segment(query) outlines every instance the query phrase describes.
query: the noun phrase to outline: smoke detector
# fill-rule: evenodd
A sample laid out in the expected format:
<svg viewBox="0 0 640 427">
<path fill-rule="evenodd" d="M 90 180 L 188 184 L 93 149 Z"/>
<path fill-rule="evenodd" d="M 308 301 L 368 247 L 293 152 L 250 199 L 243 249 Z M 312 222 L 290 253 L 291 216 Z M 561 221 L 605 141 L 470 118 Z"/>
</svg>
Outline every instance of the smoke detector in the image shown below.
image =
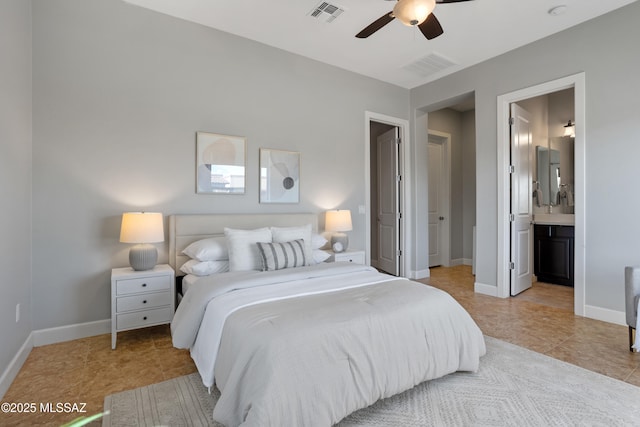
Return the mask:
<svg viewBox="0 0 640 427">
<path fill-rule="evenodd" d="M 558 5 L 548 10 L 548 14 L 552 16 L 556 16 L 564 14 L 568 8 L 566 5 Z"/>
</svg>

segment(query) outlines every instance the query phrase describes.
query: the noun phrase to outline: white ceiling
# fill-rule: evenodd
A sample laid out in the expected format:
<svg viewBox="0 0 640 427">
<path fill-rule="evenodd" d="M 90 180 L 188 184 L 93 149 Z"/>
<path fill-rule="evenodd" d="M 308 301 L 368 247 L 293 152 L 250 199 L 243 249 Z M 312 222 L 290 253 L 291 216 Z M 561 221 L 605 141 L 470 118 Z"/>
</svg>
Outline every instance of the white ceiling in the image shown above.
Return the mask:
<svg viewBox="0 0 640 427">
<path fill-rule="evenodd" d="M 467 2 L 437 5 L 434 12 L 444 29 L 444 34 L 431 41 L 426 40 L 417 28 L 408 27 L 395 20 L 367 39 L 355 39 L 355 34 L 393 8 L 395 2 L 382 0 L 326 0 L 331 4 L 341 7 L 345 11 L 331 23 L 322 18 L 312 18 L 309 13 L 323 0 L 124 0 L 130 3 L 250 39 L 364 75 L 407 88 L 412 88 L 444 76 L 631 3 L 636 0 L 475 0 Z M 406 66 L 434 54 L 456 64 L 428 75 L 407 70 Z M 567 5 L 565 13 L 557 16 L 549 15 L 548 10 L 559 5 Z"/>
</svg>

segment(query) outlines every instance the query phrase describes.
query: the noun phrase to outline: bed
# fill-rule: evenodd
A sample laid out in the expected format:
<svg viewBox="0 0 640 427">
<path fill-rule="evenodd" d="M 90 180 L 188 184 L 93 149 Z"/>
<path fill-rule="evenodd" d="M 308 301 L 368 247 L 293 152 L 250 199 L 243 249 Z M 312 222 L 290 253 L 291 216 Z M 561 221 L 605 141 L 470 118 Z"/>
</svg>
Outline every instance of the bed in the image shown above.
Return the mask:
<svg viewBox="0 0 640 427">
<path fill-rule="evenodd" d="M 483 335 L 468 313 L 448 294 L 430 286 L 380 273 L 371 267 L 346 263 L 315 263 L 308 260 L 294 267 L 262 271 L 242 269 L 208 275 L 192 280 L 177 309 L 171 328 L 174 347 L 189 349 L 205 386 L 216 386 L 221 393 L 213 413 L 214 419 L 228 426 L 331 426 L 354 411 L 411 388 L 419 383 L 458 371 L 476 371 L 486 350 Z M 277 242 L 276 234 L 306 226 L 317 234 L 317 214 L 279 214 L 275 215 L 176 215 L 170 217 L 170 262 L 179 276 L 181 267 L 191 259 L 181 252 L 195 242 L 224 236 L 226 227 L 238 232 L 274 227 L 273 241 Z M 230 262 L 236 257 L 234 235 L 228 237 Z M 291 241 L 267 244 L 266 240 L 257 247 L 290 247 Z M 300 255 L 309 248 L 300 247 Z M 269 267 L 268 258 L 261 259 Z"/>
</svg>

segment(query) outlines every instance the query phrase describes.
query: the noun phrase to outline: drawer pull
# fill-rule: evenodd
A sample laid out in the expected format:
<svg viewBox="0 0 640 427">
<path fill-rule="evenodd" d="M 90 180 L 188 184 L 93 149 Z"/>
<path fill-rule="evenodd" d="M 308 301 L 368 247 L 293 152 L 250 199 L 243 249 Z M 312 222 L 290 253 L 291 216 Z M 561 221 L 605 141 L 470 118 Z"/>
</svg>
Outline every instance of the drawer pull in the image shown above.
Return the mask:
<svg viewBox="0 0 640 427">
<path fill-rule="evenodd" d="M 147 316 L 145 316 L 144 315 L 143 320 L 147 320 Z"/>
<path fill-rule="evenodd" d="M 148 284 L 144 283 L 143 282 L 142 287 L 146 287 L 147 285 Z"/>
<path fill-rule="evenodd" d="M 143 300 L 143 304 L 146 304 L 147 302 L 147 300 Z"/>
</svg>

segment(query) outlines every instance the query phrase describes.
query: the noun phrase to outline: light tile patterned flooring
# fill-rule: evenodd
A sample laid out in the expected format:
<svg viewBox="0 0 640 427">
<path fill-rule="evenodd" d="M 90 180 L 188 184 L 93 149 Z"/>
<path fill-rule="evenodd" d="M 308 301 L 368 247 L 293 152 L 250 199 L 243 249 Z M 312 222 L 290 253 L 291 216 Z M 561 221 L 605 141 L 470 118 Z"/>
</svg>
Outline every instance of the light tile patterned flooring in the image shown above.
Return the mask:
<svg viewBox="0 0 640 427">
<path fill-rule="evenodd" d="M 447 291 L 466 308 L 486 335 L 507 341 L 602 374 L 640 386 L 640 353 L 629 353 L 628 348 L 628 335 L 626 327 L 573 316 L 573 289 L 565 287 L 536 283 L 533 288 L 514 298 L 500 299 L 473 293 L 474 278 L 468 266 L 431 268 L 431 277 L 420 281 Z M 111 351 L 109 334 L 35 348 L 1 402 L 33 402 L 37 404 L 49 402 L 87 403 L 88 414 L 101 412 L 105 395 L 154 383 L 193 372 L 195 368 L 187 351 L 173 349 L 168 326 L 119 333 L 117 350 Z M 75 418 L 74 414 L 37 412 L 33 414 L 0 414 L 0 426 L 59 425 Z"/>
</svg>

